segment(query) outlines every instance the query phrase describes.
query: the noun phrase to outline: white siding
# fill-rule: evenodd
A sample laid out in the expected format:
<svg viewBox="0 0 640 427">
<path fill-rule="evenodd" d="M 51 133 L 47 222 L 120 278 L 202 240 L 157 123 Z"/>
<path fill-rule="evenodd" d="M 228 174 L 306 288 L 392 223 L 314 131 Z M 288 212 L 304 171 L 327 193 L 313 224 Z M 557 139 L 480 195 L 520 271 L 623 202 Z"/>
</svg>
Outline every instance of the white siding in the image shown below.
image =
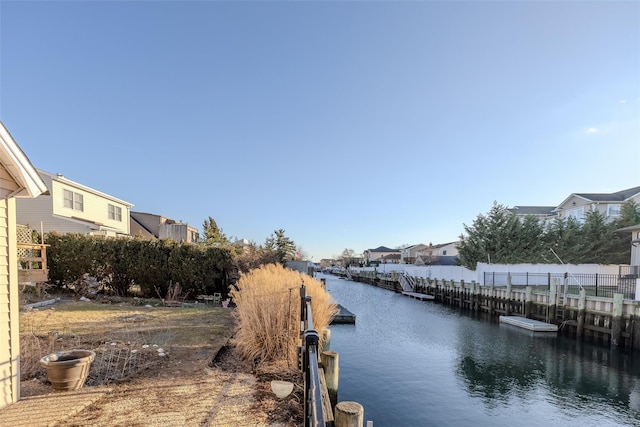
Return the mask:
<svg viewBox="0 0 640 427">
<path fill-rule="evenodd" d="M 55 231 L 59 233 L 76 233 L 87 234 L 98 230 L 103 226 L 109 229 L 114 229 L 121 234 L 130 234 L 130 205 L 96 191 L 92 191 L 86 187 L 61 181 L 46 173 L 39 172 L 49 191 L 50 195 L 42 196 L 32 199 L 17 199 L 17 220 L 19 224 L 27 225 L 32 229 L 39 231 L 42 223 L 42 227 L 45 232 Z M 64 188 L 83 195 L 83 211 L 81 211 L 64 207 Z M 118 221 L 109 219 L 109 203 L 121 208 L 122 220 Z"/>
</svg>

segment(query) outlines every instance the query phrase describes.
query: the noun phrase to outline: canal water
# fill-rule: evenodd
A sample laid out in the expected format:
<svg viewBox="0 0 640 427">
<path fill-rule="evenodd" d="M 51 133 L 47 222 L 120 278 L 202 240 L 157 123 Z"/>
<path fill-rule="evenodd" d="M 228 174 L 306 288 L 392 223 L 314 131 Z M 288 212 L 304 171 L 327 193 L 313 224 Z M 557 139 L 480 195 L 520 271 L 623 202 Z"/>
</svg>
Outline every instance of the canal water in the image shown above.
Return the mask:
<svg viewBox="0 0 640 427">
<path fill-rule="evenodd" d="M 319 274 L 317 278 L 326 278 L 326 288 L 335 301 L 357 315 L 356 325 L 333 325 L 330 348 L 339 353 L 339 384 L 338 401 L 355 401 L 364 405 L 365 421 L 372 420 L 375 427 L 469 426 L 640 426 L 640 354 L 612 350 L 547 333 L 536 334 L 507 325 L 501 325 L 495 320 L 431 301 L 421 301 L 370 285 L 341 279 L 335 276 Z"/>
</svg>

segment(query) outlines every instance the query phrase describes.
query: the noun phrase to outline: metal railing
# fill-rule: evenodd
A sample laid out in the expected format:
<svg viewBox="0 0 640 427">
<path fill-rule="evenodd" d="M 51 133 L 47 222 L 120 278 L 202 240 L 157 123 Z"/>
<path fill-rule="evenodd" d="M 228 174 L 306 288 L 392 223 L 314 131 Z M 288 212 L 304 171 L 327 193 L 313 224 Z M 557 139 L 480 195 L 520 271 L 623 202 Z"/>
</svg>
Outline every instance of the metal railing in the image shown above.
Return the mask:
<svg viewBox="0 0 640 427">
<path fill-rule="evenodd" d="M 413 292 L 415 286 L 413 282 L 413 278 L 405 273 L 403 272 L 399 274 L 399 283 L 400 283 L 403 290 L 403 291 L 408 292 Z"/>
<path fill-rule="evenodd" d="M 301 303 L 301 325 L 302 345 L 300 349 L 301 368 L 304 376 L 304 411 L 305 427 L 324 427 L 326 425 L 323 406 L 319 367 L 319 334 L 314 328 L 311 304 L 311 297 L 306 295 L 306 288 L 303 284 L 300 289 Z"/>
<path fill-rule="evenodd" d="M 588 295 L 600 297 L 612 298 L 614 294 L 619 293 L 624 294 L 625 298 L 631 299 L 635 298 L 636 279 L 633 277 L 611 274 L 578 274 L 556 273 L 516 273 L 494 272 L 485 272 L 484 277 L 484 286 L 506 286 L 508 278 L 510 277 L 511 285 L 515 287 L 522 286 L 531 286 L 549 290 L 551 283 L 555 283 L 559 286 L 567 286 L 567 293 L 572 294 L 579 294 L 580 289 L 584 288 Z"/>
</svg>

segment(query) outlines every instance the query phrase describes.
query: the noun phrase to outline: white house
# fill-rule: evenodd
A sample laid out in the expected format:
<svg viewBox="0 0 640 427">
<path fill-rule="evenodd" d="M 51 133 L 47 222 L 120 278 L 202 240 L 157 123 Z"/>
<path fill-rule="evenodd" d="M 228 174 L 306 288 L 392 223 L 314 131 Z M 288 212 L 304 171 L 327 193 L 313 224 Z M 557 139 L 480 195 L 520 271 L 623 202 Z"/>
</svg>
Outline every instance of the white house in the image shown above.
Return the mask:
<svg viewBox="0 0 640 427">
<path fill-rule="evenodd" d="M 48 232 L 55 231 L 62 234 L 67 233 L 76 233 L 94 235 L 100 235 L 113 237 L 130 234 L 130 212 L 132 204 L 70 180 L 60 174 L 52 174 L 38 169 L 38 174 L 48 189 L 49 195 L 32 199 L 18 199 L 16 204 L 18 224 L 29 225 L 32 230 Z"/>
<path fill-rule="evenodd" d="M 16 198 L 33 198 L 47 194 L 47 187 L 29 160 L 16 143 L 4 125 L 0 121 L 0 261 L 2 265 L 0 269 L 0 408 L 20 400 L 20 354 L 19 331 L 19 305 L 16 216 Z"/>
<path fill-rule="evenodd" d="M 640 205 L 640 186 L 612 193 L 573 193 L 557 206 L 555 210 L 560 218 L 567 218 L 572 217 L 580 222 L 584 222 L 586 213 L 590 211 L 598 211 L 605 215 L 607 221 L 612 221 L 619 217 L 622 205 L 632 200 Z"/>
</svg>

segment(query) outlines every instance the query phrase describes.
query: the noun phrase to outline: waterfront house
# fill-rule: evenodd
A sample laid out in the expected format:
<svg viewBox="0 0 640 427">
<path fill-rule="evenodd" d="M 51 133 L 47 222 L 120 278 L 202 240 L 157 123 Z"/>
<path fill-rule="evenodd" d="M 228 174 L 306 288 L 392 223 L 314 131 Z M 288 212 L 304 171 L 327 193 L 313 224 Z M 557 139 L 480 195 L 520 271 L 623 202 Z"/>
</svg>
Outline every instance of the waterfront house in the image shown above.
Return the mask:
<svg viewBox="0 0 640 427">
<path fill-rule="evenodd" d="M 427 251 L 430 245 L 420 244 L 416 244 L 400 249 L 400 263 L 405 264 L 414 264 L 417 258 L 417 254 L 422 251 Z"/>
<path fill-rule="evenodd" d="M 130 234 L 141 236 L 147 238 L 168 239 L 172 239 L 178 242 L 198 243 L 199 238 L 198 229 L 187 224 L 158 215 L 131 211 L 130 214 L 131 219 L 130 226 Z"/>
<path fill-rule="evenodd" d="M 604 214 L 608 222 L 615 220 L 619 217 L 622 205 L 632 200 L 640 204 L 640 186 L 639 186 L 612 193 L 573 193 L 555 208 L 558 217 L 564 219 L 572 217 L 582 223 L 585 221 L 585 216 L 587 212 L 596 210 Z"/>
<path fill-rule="evenodd" d="M 72 233 L 107 236 L 112 237 L 130 235 L 130 211 L 132 204 L 68 179 L 61 174 L 53 174 L 38 169 L 38 174 L 47 187 L 49 194 L 33 199 L 18 199 L 16 205 L 18 223 L 29 226 L 32 230 L 48 232 L 54 231 L 61 234 Z"/>
<path fill-rule="evenodd" d="M 363 256 L 365 264 L 366 265 L 373 263 L 380 263 L 382 258 L 388 255 L 395 254 L 400 255 L 400 250 L 396 249 L 391 249 L 384 246 L 380 246 L 374 249 L 368 249 L 363 252 Z M 399 255 L 398 257 L 398 263 L 399 261 Z"/>
<path fill-rule="evenodd" d="M 434 255 L 437 256 L 443 256 L 441 257 L 448 256 L 457 257 L 459 253 L 458 248 L 459 241 L 450 242 L 434 245 Z"/>
<path fill-rule="evenodd" d="M 4 125 L 0 121 L 0 259 L 4 267 L 0 271 L 0 408 L 16 402 L 20 399 L 20 353 L 19 330 L 19 299 L 16 203 L 17 199 L 43 197 L 47 194 L 47 187 L 27 157 L 13 139 Z"/>
</svg>

